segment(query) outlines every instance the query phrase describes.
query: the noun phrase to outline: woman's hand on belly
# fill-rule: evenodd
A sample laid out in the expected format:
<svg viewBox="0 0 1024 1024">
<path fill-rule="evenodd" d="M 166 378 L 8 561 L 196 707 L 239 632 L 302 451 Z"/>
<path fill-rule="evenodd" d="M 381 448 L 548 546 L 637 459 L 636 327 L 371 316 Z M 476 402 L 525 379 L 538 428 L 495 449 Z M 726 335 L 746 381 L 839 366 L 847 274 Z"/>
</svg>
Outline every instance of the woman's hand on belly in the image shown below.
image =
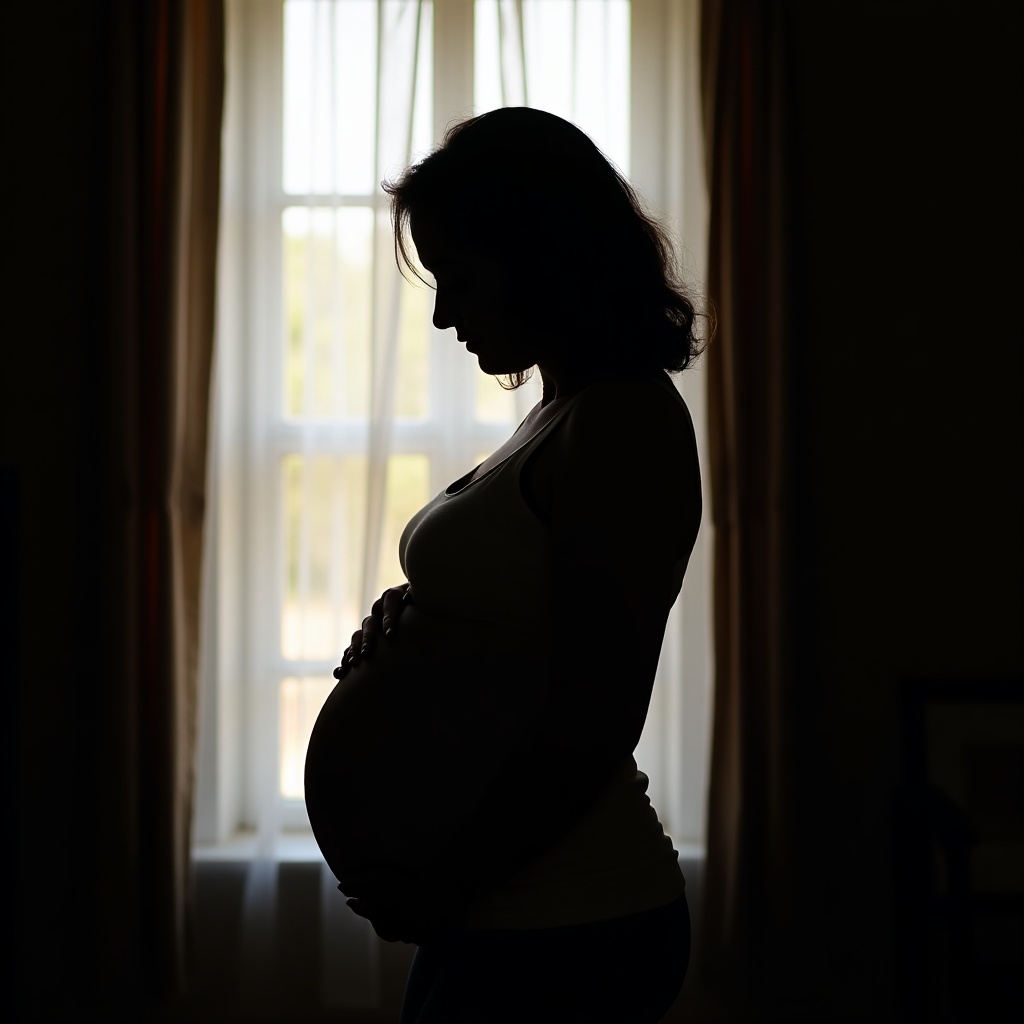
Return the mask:
<svg viewBox="0 0 1024 1024">
<path fill-rule="evenodd" d="M 390 588 L 372 605 L 370 614 L 363 621 L 361 628 L 353 633 L 350 646 L 343 654 L 340 665 L 333 672 L 334 677 L 339 680 L 343 679 L 352 667 L 360 663 L 361 659 L 372 655 L 380 635 L 391 636 L 404 609 L 411 601 L 410 583 L 405 583 L 396 587 Z"/>
<path fill-rule="evenodd" d="M 428 881 L 421 876 L 415 876 L 399 869 L 364 869 L 348 874 L 337 887 L 348 897 L 346 905 L 356 914 L 369 920 L 380 938 L 386 941 L 423 945 L 445 928 L 450 927 L 466 907 L 452 903 L 453 897 L 431 892 Z"/>
<path fill-rule="evenodd" d="M 305 765 L 305 797 L 310 823 L 324 857 L 339 880 L 347 881 L 352 870 L 369 866 L 401 867 L 413 873 L 424 858 L 443 847 L 454 824 L 474 812 L 490 781 L 542 704 L 546 678 L 532 659 L 520 660 L 512 642 L 481 642 L 477 630 L 428 613 L 415 602 L 404 610 L 401 628 L 389 637 L 381 637 L 374 655 L 353 668 L 326 699 L 311 733 Z M 362 897 L 362 892 L 345 890 L 349 896 Z"/>
</svg>

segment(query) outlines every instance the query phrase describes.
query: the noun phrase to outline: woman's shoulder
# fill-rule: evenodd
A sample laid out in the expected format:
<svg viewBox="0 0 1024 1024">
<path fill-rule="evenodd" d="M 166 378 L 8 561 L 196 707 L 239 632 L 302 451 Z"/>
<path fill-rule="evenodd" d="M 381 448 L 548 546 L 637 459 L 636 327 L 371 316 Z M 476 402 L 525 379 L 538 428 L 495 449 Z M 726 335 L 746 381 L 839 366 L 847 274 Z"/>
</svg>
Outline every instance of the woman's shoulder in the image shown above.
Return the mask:
<svg viewBox="0 0 1024 1024">
<path fill-rule="evenodd" d="M 649 441 L 658 436 L 664 445 L 684 444 L 688 447 L 695 442 L 692 418 L 685 400 L 670 377 L 664 371 L 656 374 L 627 375 L 595 381 L 575 395 L 567 412 L 563 436 L 568 445 L 585 444 L 613 436 L 625 441 Z"/>
<path fill-rule="evenodd" d="M 591 529 L 602 536 L 624 531 L 638 550 L 644 546 L 670 553 L 673 560 L 688 555 L 699 527 L 702 505 L 700 471 L 696 440 L 689 411 L 670 378 L 621 378 L 596 382 L 576 394 L 549 457 L 550 506 L 566 524 L 590 523 Z M 553 530 L 559 524 L 552 518 Z"/>
<path fill-rule="evenodd" d="M 698 500 L 700 475 L 696 438 L 690 412 L 671 379 L 663 373 L 662 378 L 620 378 L 593 383 L 575 395 L 554 440 L 548 460 L 554 488 L 561 489 L 614 482 L 623 496 L 635 493 L 631 485 L 641 485 L 648 495 L 664 492 L 665 501 L 678 499 L 689 505 Z"/>
<path fill-rule="evenodd" d="M 679 522 L 698 524 L 700 517 L 700 472 L 694 431 L 689 412 L 671 380 L 665 374 L 664 381 L 620 378 L 593 383 L 575 394 L 567 404 L 564 419 L 549 441 L 533 453 L 526 467 L 524 485 L 530 506 L 544 523 L 551 523 L 557 493 L 561 508 L 593 508 L 597 494 L 606 506 L 635 506 L 637 495 L 661 508 L 673 531 Z"/>
</svg>

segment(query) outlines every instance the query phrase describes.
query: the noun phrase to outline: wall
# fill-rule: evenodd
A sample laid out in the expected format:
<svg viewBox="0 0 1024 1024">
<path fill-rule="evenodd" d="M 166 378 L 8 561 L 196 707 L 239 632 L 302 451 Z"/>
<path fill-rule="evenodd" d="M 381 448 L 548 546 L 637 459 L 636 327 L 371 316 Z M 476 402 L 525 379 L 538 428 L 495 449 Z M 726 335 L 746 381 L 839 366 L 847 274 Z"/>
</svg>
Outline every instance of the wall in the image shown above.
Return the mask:
<svg viewBox="0 0 1024 1024">
<path fill-rule="evenodd" d="M 827 862 L 820 881 L 832 922 L 827 939 L 836 979 L 835 1003 L 847 1002 L 850 1019 L 879 1019 L 893 1004 L 893 902 L 891 804 L 900 779 L 897 689 L 901 676 L 993 676 L 1024 671 L 1024 554 L 1024 421 L 1021 312 L 1022 262 L 1022 10 L 1018 3 L 920 2 L 897 0 L 839 5 L 801 0 L 788 4 L 794 55 L 795 184 L 802 256 L 797 328 L 802 336 L 810 565 L 818 627 L 813 638 L 818 706 L 808 711 L 805 725 L 819 733 L 829 787 L 820 792 L 822 829 L 809 837 Z"/>
<path fill-rule="evenodd" d="M 92 768 L 74 757 L 89 735 L 88 693 L 81 686 L 79 669 L 90 653 L 82 597 L 91 593 L 82 568 L 88 564 L 91 539 L 87 527 L 90 490 L 87 450 L 90 426 L 80 414 L 96 367 L 89 362 L 90 262 L 95 252 L 90 195 L 95 187 L 91 98 L 97 58 L 87 4 L 8 4 L 3 13 L 2 45 L 5 214 L 4 322 L 0 335 L 0 464 L 7 479 L 4 548 L 15 560 L 0 567 L 17 616 L 0 658 L 3 674 L 4 815 L 3 928 L 11 933 L 3 948 L 16 952 L 3 960 L 11 982 L 0 986 L 0 1013 L 7 1020 L 34 1019 L 34 1008 L 55 1005 L 54 992 L 75 984 L 87 925 L 80 912 L 90 881 L 82 877 L 81 828 L 92 810 L 68 800 L 74 778 L 84 778 Z"/>
</svg>

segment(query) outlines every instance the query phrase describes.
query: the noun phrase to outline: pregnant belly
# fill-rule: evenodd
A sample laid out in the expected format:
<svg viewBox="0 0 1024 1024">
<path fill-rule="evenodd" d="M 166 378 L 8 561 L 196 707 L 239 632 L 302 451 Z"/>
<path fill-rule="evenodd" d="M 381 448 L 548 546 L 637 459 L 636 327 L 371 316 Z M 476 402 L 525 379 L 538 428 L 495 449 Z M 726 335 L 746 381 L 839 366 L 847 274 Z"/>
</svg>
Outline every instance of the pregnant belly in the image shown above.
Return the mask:
<svg viewBox="0 0 1024 1024">
<path fill-rule="evenodd" d="M 305 798 L 313 833 L 328 864 L 338 877 L 364 866 L 416 867 L 427 853 L 442 848 L 454 822 L 476 808 L 490 781 L 536 711 L 541 695 L 541 676 L 520 651 L 524 641 L 484 642 L 477 631 L 469 632 L 412 606 L 405 610 L 393 638 L 381 638 L 373 654 L 336 685 L 322 708 L 312 732 L 305 765 Z"/>
</svg>

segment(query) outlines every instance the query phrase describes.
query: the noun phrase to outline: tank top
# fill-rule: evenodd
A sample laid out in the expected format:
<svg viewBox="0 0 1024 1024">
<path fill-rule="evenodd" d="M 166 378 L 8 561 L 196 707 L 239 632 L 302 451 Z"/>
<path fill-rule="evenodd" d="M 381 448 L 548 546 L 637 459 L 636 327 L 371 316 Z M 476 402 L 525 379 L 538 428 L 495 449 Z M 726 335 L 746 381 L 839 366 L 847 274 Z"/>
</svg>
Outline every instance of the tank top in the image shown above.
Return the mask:
<svg viewBox="0 0 1024 1024">
<path fill-rule="evenodd" d="M 472 472 L 449 486 L 412 517 L 402 534 L 398 552 L 416 604 L 429 613 L 456 621 L 480 643 L 513 653 L 521 661 L 525 651 L 533 652 L 541 674 L 558 614 L 552 607 L 550 532 L 522 498 L 520 478 L 523 465 L 538 445 L 563 420 L 573 398 L 535 433 L 491 470 L 471 481 Z M 685 883 L 671 839 L 666 835 L 647 795 L 649 780 L 631 755 L 587 814 L 562 839 L 502 885 L 471 904 L 459 928 L 511 929 L 545 928 L 596 922 L 666 906 L 684 893 Z M 681 586 L 682 569 L 676 575 Z"/>
</svg>

